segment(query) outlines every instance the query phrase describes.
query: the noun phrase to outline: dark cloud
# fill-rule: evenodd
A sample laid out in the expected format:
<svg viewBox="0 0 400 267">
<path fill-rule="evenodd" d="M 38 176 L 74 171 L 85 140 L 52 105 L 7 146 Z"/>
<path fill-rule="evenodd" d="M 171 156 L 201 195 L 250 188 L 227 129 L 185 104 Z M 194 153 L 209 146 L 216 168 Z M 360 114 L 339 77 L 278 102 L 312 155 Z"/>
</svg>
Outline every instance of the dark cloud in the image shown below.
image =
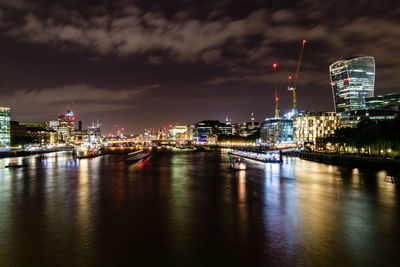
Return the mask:
<svg viewBox="0 0 400 267">
<path fill-rule="evenodd" d="M 15 93 L 3 87 L 2 99 L 15 99 L 9 103 L 20 109 L 16 99 L 24 94 L 31 96 L 23 101 L 25 105 L 56 96 L 56 90 L 43 88 L 60 88 L 68 96 L 66 87 L 74 93 L 82 92 L 82 101 L 91 102 L 90 110 L 126 110 L 130 104 L 125 100 L 136 98 L 138 90 L 121 90 L 120 88 L 130 88 L 129 84 L 151 83 L 164 85 L 152 89 L 143 101 L 134 105 L 153 106 L 161 101 L 167 108 L 177 108 L 176 101 L 188 102 L 190 98 L 198 98 L 199 94 L 211 96 L 202 104 L 216 111 L 229 94 L 238 95 L 245 88 L 248 93 L 248 103 L 264 100 L 266 104 L 258 107 L 246 103 L 238 110 L 238 105 L 221 107 L 229 110 L 220 113 L 234 113 L 239 120 L 244 120 L 244 115 L 254 110 L 267 116 L 273 112 L 272 62 L 278 62 L 279 68 L 278 77 L 282 102 L 290 103 L 290 93 L 286 91 L 287 75 L 295 71 L 301 40 L 307 40 L 298 86 L 300 108 L 333 110 L 329 82 L 328 66 L 337 59 L 360 54 L 374 55 L 377 65 L 376 93 L 398 92 L 400 61 L 400 25 L 399 21 L 400 9 L 395 1 L 371 1 L 367 0 L 345 1 L 321 1 L 313 0 L 291 1 L 181 1 L 104 1 L 100 4 L 72 0 L 58 3 L 43 0 L 39 2 L 0 0 L 0 33 L 5 41 L 22 43 L 27 47 L 47 49 L 53 53 L 45 59 L 53 57 L 56 65 L 64 60 L 64 54 L 74 54 L 97 64 L 91 66 L 96 71 L 73 65 L 62 68 L 59 75 L 67 77 L 50 86 L 33 82 L 32 88 L 40 88 L 35 91 L 24 89 Z M 178 117 L 172 110 L 169 115 L 189 122 L 198 118 L 195 112 L 187 112 L 187 118 Z M 77 76 L 79 72 L 87 72 L 87 77 L 74 82 L 67 82 Z M 162 112 L 159 121 L 166 120 L 166 112 Z M 99 85 L 99 80 L 106 81 L 109 76 L 107 85 Z M 81 84 L 79 90 L 69 84 Z M 216 90 L 223 92 L 219 97 L 215 97 Z M 111 103 L 104 104 L 102 99 L 110 99 Z M 27 68 L 21 75 L 29 76 Z M 71 101 L 71 97 L 66 97 L 63 102 Z M 146 126 L 146 122 L 141 122 L 140 128 Z M 201 93 L 194 89 L 201 86 Z M 317 102 L 312 96 L 320 97 Z M 8 84 L 13 84 L 5 78 Z"/>
<path fill-rule="evenodd" d="M 48 116 L 53 111 L 61 107 L 63 108 L 74 102 L 78 107 L 81 114 L 92 112 L 104 112 L 128 109 L 133 107 L 126 102 L 135 98 L 136 100 L 143 96 L 146 91 L 159 87 L 159 84 L 147 85 L 133 89 L 113 90 L 105 88 L 96 88 L 90 85 L 84 84 L 65 86 L 40 90 L 15 90 L 12 94 L 0 95 L 2 100 L 2 104 L 13 107 L 13 112 L 19 114 L 24 114 L 28 110 L 30 111 L 26 115 L 33 114 L 37 116 Z"/>
</svg>

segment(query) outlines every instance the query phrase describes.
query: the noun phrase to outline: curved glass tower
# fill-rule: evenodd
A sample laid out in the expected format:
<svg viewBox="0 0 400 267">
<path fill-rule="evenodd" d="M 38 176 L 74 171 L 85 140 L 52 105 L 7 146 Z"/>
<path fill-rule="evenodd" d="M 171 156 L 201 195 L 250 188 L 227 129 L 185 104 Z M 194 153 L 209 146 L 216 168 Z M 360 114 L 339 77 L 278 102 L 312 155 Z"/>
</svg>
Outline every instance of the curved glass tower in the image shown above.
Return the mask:
<svg viewBox="0 0 400 267">
<path fill-rule="evenodd" d="M 375 70 L 375 62 L 373 57 L 369 56 L 365 56 L 361 57 L 356 57 L 338 61 L 334 63 L 329 67 L 331 79 L 331 83 L 335 107 L 335 111 L 339 113 L 352 110 L 359 110 L 366 109 L 365 98 L 373 96 L 374 92 Z"/>
</svg>

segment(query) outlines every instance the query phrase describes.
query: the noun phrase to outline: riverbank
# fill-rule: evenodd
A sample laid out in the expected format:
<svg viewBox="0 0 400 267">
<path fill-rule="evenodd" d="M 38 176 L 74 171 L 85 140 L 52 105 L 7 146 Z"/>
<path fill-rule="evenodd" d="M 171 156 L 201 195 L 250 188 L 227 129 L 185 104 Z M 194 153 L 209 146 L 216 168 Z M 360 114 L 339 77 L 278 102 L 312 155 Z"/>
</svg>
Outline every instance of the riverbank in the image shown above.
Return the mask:
<svg viewBox="0 0 400 267">
<path fill-rule="evenodd" d="M 20 150 L 1 152 L 0 153 L 0 158 L 18 157 L 34 155 L 39 154 L 55 152 L 64 151 L 72 151 L 73 149 L 73 147 L 59 147 L 55 148 L 46 148 L 39 150 L 32 151 Z"/>
<path fill-rule="evenodd" d="M 293 152 L 292 156 L 293 155 L 306 160 L 323 163 L 335 165 L 339 165 L 355 167 L 371 167 L 379 169 L 392 170 L 400 170 L 400 160 L 393 159 L 389 158 L 367 157 L 360 156 L 354 155 L 350 155 L 334 154 L 314 152 Z"/>
</svg>

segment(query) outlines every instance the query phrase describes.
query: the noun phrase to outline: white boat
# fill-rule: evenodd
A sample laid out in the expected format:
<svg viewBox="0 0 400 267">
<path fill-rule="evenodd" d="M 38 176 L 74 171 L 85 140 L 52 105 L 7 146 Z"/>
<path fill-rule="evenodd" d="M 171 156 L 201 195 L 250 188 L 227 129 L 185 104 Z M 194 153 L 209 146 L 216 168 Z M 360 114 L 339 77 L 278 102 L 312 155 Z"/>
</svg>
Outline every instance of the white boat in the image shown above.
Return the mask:
<svg viewBox="0 0 400 267">
<path fill-rule="evenodd" d="M 232 157 L 231 160 L 230 167 L 235 170 L 245 170 L 247 168 L 246 164 L 242 158 L 238 157 Z"/>
</svg>

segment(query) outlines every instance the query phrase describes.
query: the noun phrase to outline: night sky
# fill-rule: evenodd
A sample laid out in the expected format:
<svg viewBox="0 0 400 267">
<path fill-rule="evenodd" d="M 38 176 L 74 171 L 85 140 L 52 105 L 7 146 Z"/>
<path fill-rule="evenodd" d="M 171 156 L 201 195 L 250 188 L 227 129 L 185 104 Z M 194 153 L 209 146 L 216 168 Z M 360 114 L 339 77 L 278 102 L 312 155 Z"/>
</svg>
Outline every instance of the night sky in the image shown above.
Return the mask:
<svg viewBox="0 0 400 267">
<path fill-rule="evenodd" d="M 396 1 L 339 1 L 302 0 L 294 1 L 263 1 L 259 0 L 203 1 L 85 1 L 79 0 L 57 1 L 38 0 L 30 2 L 21 0 L 0 0 L 0 106 L 11 106 L 13 121 L 42 121 L 55 120 L 73 102 L 77 120 L 82 120 L 85 126 L 98 119 L 104 124 L 105 135 L 114 130 L 114 126 L 125 127 L 127 132 L 140 133 L 143 129 L 178 123 L 187 124 L 207 119 L 224 120 L 227 114 L 234 122 L 248 122 L 253 111 L 259 121 L 274 114 L 274 96 L 272 64 L 278 62 L 279 93 L 282 113 L 291 110 L 291 93 L 287 91 L 287 75 L 295 72 L 301 41 L 307 39 L 297 90 L 299 110 L 334 111 L 328 68 L 336 60 L 356 55 L 373 55 L 376 61 L 376 75 L 375 94 L 400 92 L 400 4 Z"/>
</svg>

